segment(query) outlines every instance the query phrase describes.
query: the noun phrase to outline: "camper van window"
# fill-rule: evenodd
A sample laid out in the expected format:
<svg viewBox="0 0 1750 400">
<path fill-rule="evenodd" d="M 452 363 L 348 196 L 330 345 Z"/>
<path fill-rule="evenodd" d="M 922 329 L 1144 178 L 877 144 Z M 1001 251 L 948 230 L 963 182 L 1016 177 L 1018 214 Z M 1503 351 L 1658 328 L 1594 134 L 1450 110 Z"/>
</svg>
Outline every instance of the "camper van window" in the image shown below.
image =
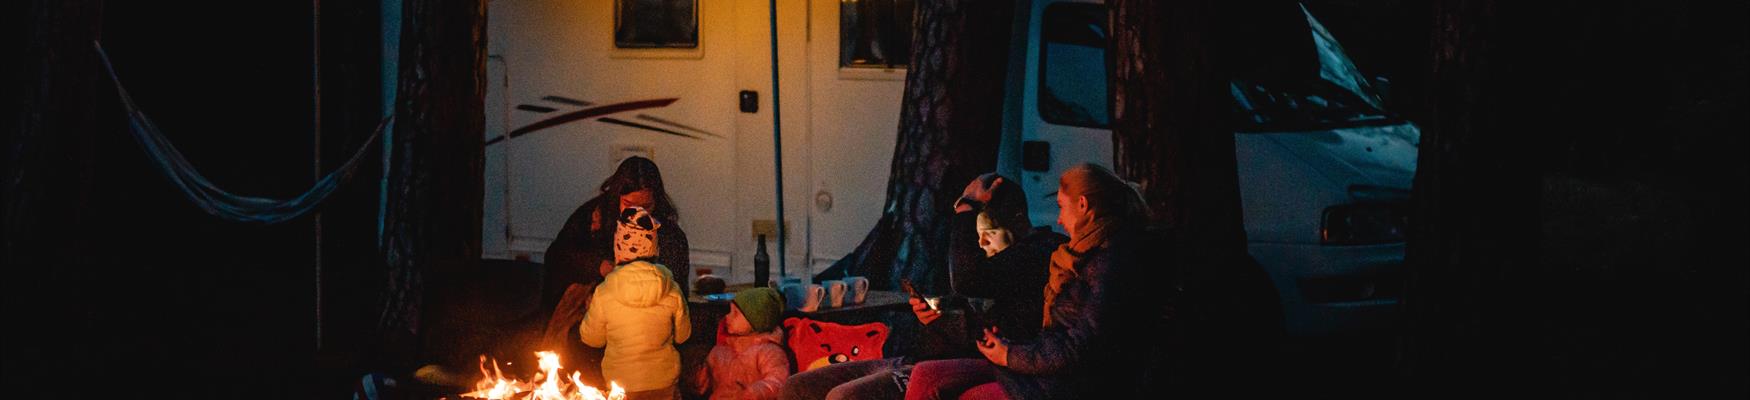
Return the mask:
<svg viewBox="0 0 1750 400">
<path fill-rule="evenodd" d="M 1107 41 L 1107 12 L 1103 5 L 1080 3 L 1056 3 L 1045 8 L 1041 30 L 1037 108 L 1042 119 L 1053 124 L 1098 128 L 1107 128 L 1110 119 L 1107 104 L 1107 74 L 1105 60 Z"/>
<path fill-rule="evenodd" d="M 851 68 L 904 68 L 909 62 L 914 0 L 858 0 L 840 2 L 840 66 Z"/>
<path fill-rule="evenodd" d="M 614 18 L 615 46 L 619 48 L 697 48 L 699 43 L 699 29 L 697 0 L 616 0 Z"/>
<path fill-rule="evenodd" d="M 1257 77 L 1238 75 L 1229 83 L 1229 90 L 1234 101 L 1237 131 L 1245 133 L 1299 132 L 1365 125 L 1396 125 L 1404 122 L 1401 118 L 1385 110 L 1381 96 L 1345 53 L 1335 37 L 1302 6 L 1301 15 L 1305 19 L 1316 57 L 1310 58 L 1318 67 L 1290 79 Z"/>
</svg>

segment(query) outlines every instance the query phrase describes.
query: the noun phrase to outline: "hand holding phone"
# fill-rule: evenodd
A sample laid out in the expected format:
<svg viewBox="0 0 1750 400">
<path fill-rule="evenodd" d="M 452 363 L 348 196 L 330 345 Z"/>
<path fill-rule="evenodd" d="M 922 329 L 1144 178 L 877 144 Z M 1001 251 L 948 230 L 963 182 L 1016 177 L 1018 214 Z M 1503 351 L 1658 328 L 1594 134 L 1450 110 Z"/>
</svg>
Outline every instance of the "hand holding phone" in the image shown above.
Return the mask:
<svg viewBox="0 0 1750 400">
<path fill-rule="evenodd" d="M 911 297 L 927 305 L 928 310 L 934 311 L 938 310 L 938 306 L 937 302 L 918 293 L 915 288 L 908 279 L 902 279 L 900 283 L 901 289 L 907 293 Z"/>
</svg>

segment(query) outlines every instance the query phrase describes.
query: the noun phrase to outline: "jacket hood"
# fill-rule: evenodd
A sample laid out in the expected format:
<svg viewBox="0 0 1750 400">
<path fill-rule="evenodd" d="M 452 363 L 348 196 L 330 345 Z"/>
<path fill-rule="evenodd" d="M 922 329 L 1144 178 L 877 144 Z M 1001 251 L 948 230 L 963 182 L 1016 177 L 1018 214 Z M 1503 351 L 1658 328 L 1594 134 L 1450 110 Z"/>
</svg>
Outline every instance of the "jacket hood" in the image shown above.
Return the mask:
<svg viewBox="0 0 1750 400">
<path fill-rule="evenodd" d="M 666 267 L 645 261 L 635 261 L 620 266 L 607 276 L 598 291 L 606 292 L 613 301 L 632 307 L 648 307 L 656 305 L 665 297 L 679 290 L 673 281 L 672 274 Z"/>
<path fill-rule="evenodd" d="M 745 335 L 724 335 L 724 343 L 736 350 L 739 351 L 764 343 L 768 343 L 783 347 L 783 338 L 784 332 L 781 327 L 767 332 L 755 332 Z"/>
</svg>

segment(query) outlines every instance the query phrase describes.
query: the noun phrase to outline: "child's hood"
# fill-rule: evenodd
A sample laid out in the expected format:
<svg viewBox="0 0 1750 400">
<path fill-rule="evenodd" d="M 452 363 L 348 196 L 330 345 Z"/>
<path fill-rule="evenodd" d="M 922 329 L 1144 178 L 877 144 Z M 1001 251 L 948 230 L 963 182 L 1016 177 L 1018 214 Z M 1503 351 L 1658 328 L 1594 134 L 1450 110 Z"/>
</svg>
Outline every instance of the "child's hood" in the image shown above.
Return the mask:
<svg viewBox="0 0 1750 400">
<path fill-rule="evenodd" d="M 665 297 L 678 290 L 678 286 L 673 282 L 672 273 L 664 266 L 644 261 L 635 261 L 618 267 L 604 279 L 600 290 L 607 293 L 612 300 L 628 306 L 637 307 L 647 307 L 659 304 Z"/>
<path fill-rule="evenodd" d="M 744 335 L 725 335 L 724 339 L 724 343 L 738 352 L 760 344 L 769 343 L 780 347 L 784 347 L 783 340 L 784 330 L 779 327 L 767 332 L 754 332 Z"/>
</svg>

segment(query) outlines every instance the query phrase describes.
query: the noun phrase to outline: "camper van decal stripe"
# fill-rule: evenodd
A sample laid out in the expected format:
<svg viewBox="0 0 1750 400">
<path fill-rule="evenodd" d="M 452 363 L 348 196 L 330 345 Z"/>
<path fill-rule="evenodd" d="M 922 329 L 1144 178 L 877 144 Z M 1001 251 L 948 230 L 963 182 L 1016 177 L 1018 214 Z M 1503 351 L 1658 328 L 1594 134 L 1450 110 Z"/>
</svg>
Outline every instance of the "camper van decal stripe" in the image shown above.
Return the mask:
<svg viewBox="0 0 1750 400">
<path fill-rule="evenodd" d="M 553 96 L 544 96 L 541 100 L 552 102 L 576 106 L 589 106 L 594 104 L 590 102 L 559 96 Z"/>
<path fill-rule="evenodd" d="M 696 132 L 719 138 L 723 138 L 724 137 L 714 133 L 675 122 L 642 113 L 635 115 L 638 119 Z"/>
<path fill-rule="evenodd" d="M 670 130 L 665 129 L 607 117 L 597 119 L 598 121 L 631 127 L 655 131 L 664 133 L 698 140 L 702 138 Z"/>
<path fill-rule="evenodd" d="M 556 111 L 556 109 L 549 107 L 526 104 L 520 104 L 515 107 L 517 110 L 537 112 L 538 113 L 546 113 Z"/>
<path fill-rule="evenodd" d="M 570 112 L 535 122 L 512 131 L 506 137 L 513 138 L 547 128 L 579 120 L 622 112 L 648 108 L 664 107 L 676 102 L 677 98 L 660 99 L 628 102 L 606 105 Z"/>
</svg>

